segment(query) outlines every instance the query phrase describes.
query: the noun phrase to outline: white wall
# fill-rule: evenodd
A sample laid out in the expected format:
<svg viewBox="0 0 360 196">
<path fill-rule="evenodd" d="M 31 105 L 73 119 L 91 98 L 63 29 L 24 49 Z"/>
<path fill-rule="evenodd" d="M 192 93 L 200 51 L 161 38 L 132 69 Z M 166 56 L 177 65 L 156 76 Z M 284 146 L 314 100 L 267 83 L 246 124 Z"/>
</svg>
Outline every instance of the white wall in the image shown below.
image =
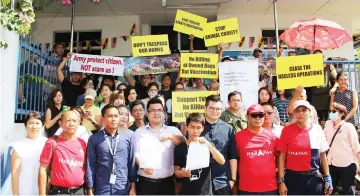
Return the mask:
<svg viewBox="0 0 360 196">
<path fill-rule="evenodd" d="M 102 55 L 115 56 L 131 56 L 131 40 L 124 41 L 119 36 L 130 35 L 130 31 L 134 23 L 136 24 L 137 28 L 137 33 L 141 35 L 141 24 L 139 16 L 133 15 L 135 16 L 113 16 L 109 17 L 105 16 L 101 16 L 85 17 L 81 16 L 75 17 L 74 26 L 75 31 L 102 30 L 102 38 L 109 38 L 108 44 L 109 48 L 102 51 Z M 32 34 L 33 38 L 41 43 L 51 43 L 51 47 L 53 44 L 53 36 L 55 31 L 70 31 L 70 25 L 71 19 L 68 17 L 61 17 L 53 19 L 51 18 L 37 18 L 32 28 Z M 117 43 L 115 48 L 111 48 L 111 44 L 110 42 L 112 37 L 117 37 Z"/>
<path fill-rule="evenodd" d="M 272 14 L 265 15 L 261 14 L 223 14 L 219 13 L 217 16 L 218 20 L 236 17 L 238 18 L 239 28 L 241 36 L 250 37 L 262 37 L 262 30 L 274 30 L 274 19 Z M 354 59 L 353 49 L 353 43 L 352 41 L 337 49 L 324 51 L 325 57 L 344 57 L 348 59 Z M 285 29 L 292 25 L 295 22 L 299 20 L 308 19 L 314 18 L 315 16 L 306 16 L 299 14 L 286 15 L 278 14 L 278 25 L 279 29 Z M 349 32 L 351 37 L 352 25 L 352 20 L 351 16 L 316 16 L 317 17 L 322 19 L 335 21 L 339 24 Z M 254 48 L 249 49 L 248 39 L 246 39 L 244 44 L 242 48 L 238 48 L 238 44 L 232 44 L 229 50 L 239 51 L 240 50 L 252 50 L 257 47 L 257 38 L 253 47 Z"/>
<path fill-rule="evenodd" d="M 141 35 L 151 35 L 151 26 L 148 24 L 143 24 L 141 25 L 142 27 Z"/>
<path fill-rule="evenodd" d="M 7 161 L 10 157 L 6 155 L 8 155 L 7 150 L 11 142 L 14 131 L 14 122 L 16 89 L 17 83 L 18 63 L 19 41 L 19 37 L 16 33 L 7 31 L 1 25 L 0 30 L 0 36 L 2 40 L 7 40 L 9 45 L 7 49 L 1 48 L 0 51 L 0 116 L 0 125 L 1 147 L 1 152 L 3 160 L 5 164 L 0 166 L 2 171 L 0 175 L 4 172 L 5 175 L 0 177 L 6 179 L 4 185 L 0 189 L 0 195 L 7 194 L 10 189 L 8 182 L 10 181 L 9 172 L 10 166 Z"/>
</svg>

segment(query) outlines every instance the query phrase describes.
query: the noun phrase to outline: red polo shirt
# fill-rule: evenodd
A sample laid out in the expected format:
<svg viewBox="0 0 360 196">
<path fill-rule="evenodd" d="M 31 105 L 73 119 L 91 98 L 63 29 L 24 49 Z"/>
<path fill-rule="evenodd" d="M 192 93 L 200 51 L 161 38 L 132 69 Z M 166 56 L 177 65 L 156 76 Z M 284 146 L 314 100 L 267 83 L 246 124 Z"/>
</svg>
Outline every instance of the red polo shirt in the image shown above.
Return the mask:
<svg viewBox="0 0 360 196">
<path fill-rule="evenodd" d="M 252 192 L 262 192 L 273 191 L 278 189 L 276 174 L 275 152 L 278 139 L 273 132 L 268 130 L 264 130 L 258 134 L 251 133 L 247 128 L 243 130 L 238 132 L 235 135 L 237 152 L 239 157 L 238 168 L 239 176 L 240 176 L 238 189 L 243 191 Z"/>
</svg>

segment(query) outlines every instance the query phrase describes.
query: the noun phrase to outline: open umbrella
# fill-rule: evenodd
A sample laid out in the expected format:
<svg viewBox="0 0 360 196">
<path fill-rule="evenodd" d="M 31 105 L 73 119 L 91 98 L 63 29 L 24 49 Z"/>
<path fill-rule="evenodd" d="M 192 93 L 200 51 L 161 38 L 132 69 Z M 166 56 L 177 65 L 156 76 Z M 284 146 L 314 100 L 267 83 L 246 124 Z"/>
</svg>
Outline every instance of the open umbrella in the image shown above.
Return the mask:
<svg viewBox="0 0 360 196">
<path fill-rule="evenodd" d="M 286 45 L 292 48 L 304 48 L 310 50 L 325 49 L 338 48 L 344 44 L 352 40 L 352 37 L 347 33 L 345 29 L 338 24 L 334 22 L 315 18 L 316 19 L 298 21 L 289 27 L 285 32 L 281 34 L 280 39 L 284 41 Z"/>
</svg>

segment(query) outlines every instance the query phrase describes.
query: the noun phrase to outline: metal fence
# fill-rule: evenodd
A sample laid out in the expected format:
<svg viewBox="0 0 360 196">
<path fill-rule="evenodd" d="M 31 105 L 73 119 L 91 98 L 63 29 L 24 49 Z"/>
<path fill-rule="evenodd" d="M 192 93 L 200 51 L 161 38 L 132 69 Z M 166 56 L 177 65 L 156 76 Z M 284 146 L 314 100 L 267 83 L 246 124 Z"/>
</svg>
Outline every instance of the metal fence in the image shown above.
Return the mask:
<svg viewBox="0 0 360 196">
<path fill-rule="evenodd" d="M 31 39 L 28 35 L 27 37 L 21 37 L 20 42 L 18 62 L 18 72 L 16 92 L 15 121 L 21 121 L 25 119 L 26 114 L 32 111 L 37 111 L 43 114 L 45 110 L 48 100 L 48 98 L 52 90 L 57 87 L 57 78 L 56 69 L 58 64 L 58 60 L 51 57 L 49 52 L 37 42 Z"/>
<path fill-rule="evenodd" d="M 22 37 L 20 40 L 18 67 L 18 74 L 16 98 L 17 102 L 15 110 L 15 121 L 22 121 L 28 112 L 33 111 L 37 111 L 44 114 L 50 93 L 55 88 L 60 88 L 57 78 L 56 69 L 59 62 L 57 59 L 51 57 L 51 54 L 42 47 L 35 41 L 28 37 Z M 336 67 L 338 71 L 342 71 L 348 73 L 349 79 L 349 88 L 356 90 L 359 94 L 360 80 L 360 60 L 352 61 L 348 60 L 346 61 L 326 61 L 325 64 L 332 64 Z M 65 70 L 65 75 L 69 78 L 68 70 Z M 360 116 L 360 109 L 356 115 Z"/>
</svg>

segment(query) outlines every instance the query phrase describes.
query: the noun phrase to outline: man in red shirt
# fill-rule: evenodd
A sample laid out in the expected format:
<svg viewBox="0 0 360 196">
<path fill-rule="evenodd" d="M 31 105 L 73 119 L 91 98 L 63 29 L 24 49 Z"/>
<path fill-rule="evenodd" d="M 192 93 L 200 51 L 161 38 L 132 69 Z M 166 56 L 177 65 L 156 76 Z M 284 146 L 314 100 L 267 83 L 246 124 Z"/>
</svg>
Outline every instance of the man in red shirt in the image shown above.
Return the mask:
<svg viewBox="0 0 360 196">
<path fill-rule="evenodd" d="M 236 146 L 239 158 L 238 165 L 239 176 L 238 195 L 278 195 L 278 187 L 276 175 L 275 151 L 278 139 L 272 131 L 262 128 L 265 114 L 262 106 L 258 104 L 254 104 L 249 107 L 247 111 L 247 118 L 249 123 L 249 127 L 235 134 Z"/>
<path fill-rule="evenodd" d="M 39 180 L 39 195 L 46 195 L 47 176 L 48 178 L 47 171 L 50 167 L 52 173 L 50 181 L 51 186 L 48 195 L 84 195 L 83 186 L 85 175 L 86 145 L 86 143 L 81 139 L 76 137 L 75 133 L 80 123 L 80 115 L 75 111 L 71 110 L 63 113 L 59 123 L 63 131 L 55 141 L 53 137 L 51 137 L 47 140 L 40 157 L 40 164 L 38 180 Z"/>
</svg>

